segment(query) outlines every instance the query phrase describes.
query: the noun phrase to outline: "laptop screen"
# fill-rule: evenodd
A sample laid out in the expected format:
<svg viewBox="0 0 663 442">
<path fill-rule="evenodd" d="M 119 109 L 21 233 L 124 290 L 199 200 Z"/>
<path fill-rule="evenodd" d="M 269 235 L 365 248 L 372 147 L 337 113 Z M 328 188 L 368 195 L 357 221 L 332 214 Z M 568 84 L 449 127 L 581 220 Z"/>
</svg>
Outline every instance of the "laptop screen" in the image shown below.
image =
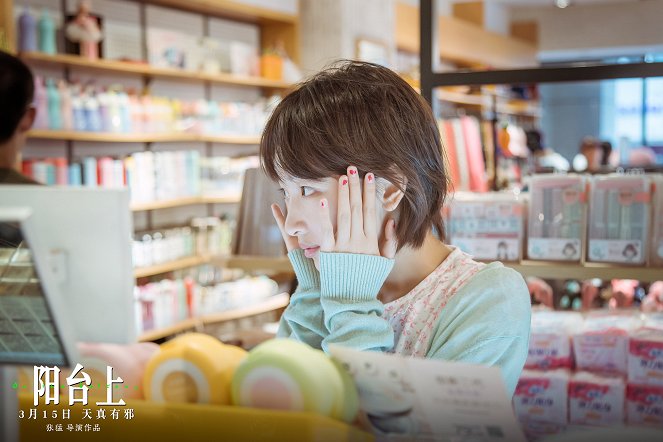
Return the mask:
<svg viewBox="0 0 663 442">
<path fill-rule="evenodd" d="M 37 364 L 66 365 L 66 358 L 45 293 L 45 288 L 37 267 L 34 262 L 32 252 L 19 222 L 7 221 L 0 221 L 0 363 L 35 365 Z"/>
</svg>

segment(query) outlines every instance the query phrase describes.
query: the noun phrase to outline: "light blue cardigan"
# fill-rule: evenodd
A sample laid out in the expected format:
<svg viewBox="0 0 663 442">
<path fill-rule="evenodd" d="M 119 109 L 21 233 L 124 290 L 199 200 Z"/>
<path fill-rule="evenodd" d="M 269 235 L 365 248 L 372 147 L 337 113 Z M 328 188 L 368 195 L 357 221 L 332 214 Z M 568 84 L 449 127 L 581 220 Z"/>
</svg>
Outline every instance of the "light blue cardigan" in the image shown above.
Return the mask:
<svg viewBox="0 0 663 442">
<path fill-rule="evenodd" d="M 311 260 L 305 257 L 301 248 L 288 253 L 299 284 L 281 318 L 277 336 L 292 338 L 327 352 L 329 344 L 339 344 L 359 350 L 376 351 L 388 351 L 394 346 L 394 332 L 388 320 L 381 317 L 385 306 L 377 298 L 378 292 L 392 269 L 394 261 L 378 256 L 344 253 L 320 253 L 320 273 Z M 500 367 L 508 395 L 512 396 L 527 356 L 530 330 L 531 308 L 528 289 L 521 275 L 497 262 L 487 265 L 463 285 L 444 307 L 437 323 L 426 358 L 481 364 Z"/>
</svg>

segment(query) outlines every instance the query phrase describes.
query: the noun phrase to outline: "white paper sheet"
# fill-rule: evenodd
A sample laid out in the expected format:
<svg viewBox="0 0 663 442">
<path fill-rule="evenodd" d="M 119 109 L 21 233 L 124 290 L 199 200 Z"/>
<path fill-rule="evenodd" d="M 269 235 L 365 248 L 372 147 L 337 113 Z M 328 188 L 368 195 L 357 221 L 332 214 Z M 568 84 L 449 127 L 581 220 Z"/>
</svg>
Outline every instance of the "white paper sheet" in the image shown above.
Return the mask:
<svg viewBox="0 0 663 442">
<path fill-rule="evenodd" d="M 373 352 L 362 352 L 334 345 L 330 349 L 330 354 L 345 366 L 355 381 L 359 392 L 362 414 L 362 423 L 375 434 L 378 441 L 414 441 L 495 442 L 499 441 L 524 442 L 525 438 L 515 417 L 498 368 L 444 361 L 401 357 L 396 355 Z"/>
</svg>

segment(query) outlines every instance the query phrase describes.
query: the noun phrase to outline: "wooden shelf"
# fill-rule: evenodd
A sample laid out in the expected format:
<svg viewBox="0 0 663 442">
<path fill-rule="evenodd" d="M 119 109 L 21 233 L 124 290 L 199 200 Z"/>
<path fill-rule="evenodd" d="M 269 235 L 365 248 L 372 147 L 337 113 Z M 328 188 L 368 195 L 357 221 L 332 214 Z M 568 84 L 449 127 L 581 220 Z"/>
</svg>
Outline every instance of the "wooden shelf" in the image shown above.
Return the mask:
<svg viewBox="0 0 663 442">
<path fill-rule="evenodd" d="M 232 204 L 239 203 L 241 199 L 241 196 L 229 197 L 212 197 L 199 196 L 195 197 L 186 197 L 168 200 L 150 202 L 146 203 L 136 203 L 131 205 L 131 210 L 134 212 L 154 210 L 165 209 L 200 204 Z"/>
<path fill-rule="evenodd" d="M 443 59 L 469 66 L 489 66 L 493 68 L 520 68 L 537 66 L 537 47 L 528 42 L 488 31 L 477 25 L 454 17 L 441 16 L 433 24 L 437 27 L 439 56 Z M 397 49 L 413 53 L 418 53 L 420 49 L 420 37 L 419 6 L 407 4 L 403 2 L 396 2 L 395 42 Z"/>
<path fill-rule="evenodd" d="M 154 210 L 172 208 L 203 203 L 201 197 L 183 197 L 183 198 L 143 203 L 137 203 L 131 204 L 130 208 L 134 212 Z"/>
<path fill-rule="evenodd" d="M 210 262 L 209 257 L 199 256 L 193 256 L 147 267 L 142 267 L 134 269 L 134 274 L 135 278 L 139 278 L 148 276 L 152 276 L 173 271 L 205 264 Z"/>
<path fill-rule="evenodd" d="M 198 330 L 202 327 L 198 318 L 190 318 L 167 327 L 147 331 L 141 334 L 138 339 L 139 342 L 146 342 L 158 340 L 170 336 L 190 330 Z"/>
<path fill-rule="evenodd" d="M 260 145 L 261 136 L 222 136 L 206 135 L 202 135 L 197 137 L 197 141 L 201 141 L 213 143 L 230 144 L 253 145 Z"/>
<path fill-rule="evenodd" d="M 289 296 L 286 292 L 270 297 L 257 304 L 241 308 L 211 314 L 195 318 L 190 318 L 179 322 L 170 326 L 158 329 L 146 331 L 139 336 L 138 340 L 142 342 L 152 341 L 160 339 L 189 330 L 199 330 L 205 325 L 228 321 L 252 316 L 280 309 L 286 307 L 289 302 Z"/>
<path fill-rule="evenodd" d="M 505 262 L 504 265 L 513 269 L 521 273 L 524 277 L 533 276 L 552 279 L 589 279 L 593 278 L 606 279 L 632 279 L 649 282 L 655 281 L 663 279 L 663 268 L 656 268 L 632 266 L 622 266 L 609 264 L 593 263 L 575 264 L 571 263 L 525 260 L 519 263 L 509 263 Z"/>
<path fill-rule="evenodd" d="M 498 114 L 504 114 L 520 116 L 525 116 L 537 118 L 541 117 L 541 109 L 538 102 L 518 99 L 510 99 L 502 97 L 497 97 L 496 102 L 496 110 Z M 469 94 L 452 90 L 444 89 L 437 89 L 435 93 L 438 99 L 466 106 L 476 106 L 484 108 L 489 111 L 492 107 L 492 95 L 487 93 L 477 94 Z"/>
<path fill-rule="evenodd" d="M 266 24 L 273 24 L 292 25 L 298 23 L 298 16 L 291 14 L 279 11 L 267 9 L 231 0 L 164 0 L 145 0 L 149 3 L 157 5 L 175 8 L 193 12 L 255 23 Z"/>
<path fill-rule="evenodd" d="M 201 202 L 207 204 L 235 204 L 241 202 L 241 194 L 236 196 L 205 196 L 201 197 Z"/>
<path fill-rule="evenodd" d="M 273 89 L 289 89 L 292 85 L 283 81 L 267 79 L 261 77 L 239 76 L 225 73 L 213 74 L 175 69 L 153 67 L 144 63 L 100 59 L 98 60 L 90 60 L 73 54 L 58 54 L 54 55 L 36 52 L 21 53 L 21 58 L 28 63 L 54 64 L 62 66 L 89 69 L 109 72 L 140 75 L 151 78 L 167 78 L 180 80 L 206 82 L 240 86 L 252 86 Z"/>
<path fill-rule="evenodd" d="M 127 143 L 164 142 L 182 142 L 195 141 L 195 135 L 185 133 L 143 134 L 109 133 L 99 132 L 68 131 L 64 130 L 42 130 L 34 129 L 29 131 L 28 136 L 33 138 L 68 141 L 108 142 Z"/>
<path fill-rule="evenodd" d="M 248 271 L 257 270 L 271 270 L 279 272 L 293 272 L 292 267 L 287 257 L 241 256 L 193 256 L 148 267 L 138 268 L 134 269 L 135 278 L 146 277 L 205 264 L 211 264 L 219 266 L 244 269 Z"/>
<path fill-rule="evenodd" d="M 34 130 L 29 130 L 28 137 L 33 138 L 54 140 L 71 141 L 100 142 L 107 143 L 144 143 L 167 142 L 204 142 L 228 144 L 257 145 L 260 143 L 260 136 L 223 136 L 201 135 L 186 133 L 148 133 L 140 134 L 106 133 L 75 131 Z"/>
<path fill-rule="evenodd" d="M 497 113 L 521 116 L 527 116 L 536 118 L 540 118 L 542 114 L 540 105 L 534 101 L 516 99 L 512 99 L 502 102 L 498 98 L 497 107 Z"/>
<path fill-rule="evenodd" d="M 246 270 L 271 270 L 284 273 L 293 272 L 292 265 L 287 257 L 276 257 L 248 256 L 236 255 L 231 257 L 223 258 L 219 262 L 212 258 L 212 262 L 232 268 L 240 268 Z"/>
<path fill-rule="evenodd" d="M 447 90 L 440 89 L 436 91 L 438 99 L 458 104 L 477 106 L 490 106 L 490 98 L 482 95 L 474 94 L 469 94 Z"/>
<path fill-rule="evenodd" d="M 258 304 L 237 309 L 215 313 L 203 316 L 200 319 L 204 325 L 233 320 L 256 315 L 264 313 L 286 307 L 289 302 L 289 295 L 286 293 L 281 293 L 270 297 Z"/>
</svg>

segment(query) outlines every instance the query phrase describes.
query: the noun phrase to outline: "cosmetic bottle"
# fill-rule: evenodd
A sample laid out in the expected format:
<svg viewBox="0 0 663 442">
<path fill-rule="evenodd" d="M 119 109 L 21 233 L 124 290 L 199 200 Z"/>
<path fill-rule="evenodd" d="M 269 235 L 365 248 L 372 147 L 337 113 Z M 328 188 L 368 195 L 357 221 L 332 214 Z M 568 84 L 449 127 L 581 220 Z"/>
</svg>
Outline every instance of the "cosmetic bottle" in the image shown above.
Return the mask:
<svg viewBox="0 0 663 442">
<path fill-rule="evenodd" d="M 32 52 L 37 51 L 37 26 L 34 18 L 27 7 L 26 7 L 19 18 L 19 50 L 22 52 Z"/>
<path fill-rule="evenodd" d="M 38 24 L 39 32 L 39 50 L 44 53 L 51 54 L 56 54 L 55 24 L 48 10 L 44 9 Z"/>
<path fill-rule="evenodd" d="M 61 130 L 63 126 L 61 106 L 61 97 L 57 87 L 53 79 L 48 79 L 46 91 L 47 91 L 48 111 L 49 129 L 54 130 Z"/>
</svg>

